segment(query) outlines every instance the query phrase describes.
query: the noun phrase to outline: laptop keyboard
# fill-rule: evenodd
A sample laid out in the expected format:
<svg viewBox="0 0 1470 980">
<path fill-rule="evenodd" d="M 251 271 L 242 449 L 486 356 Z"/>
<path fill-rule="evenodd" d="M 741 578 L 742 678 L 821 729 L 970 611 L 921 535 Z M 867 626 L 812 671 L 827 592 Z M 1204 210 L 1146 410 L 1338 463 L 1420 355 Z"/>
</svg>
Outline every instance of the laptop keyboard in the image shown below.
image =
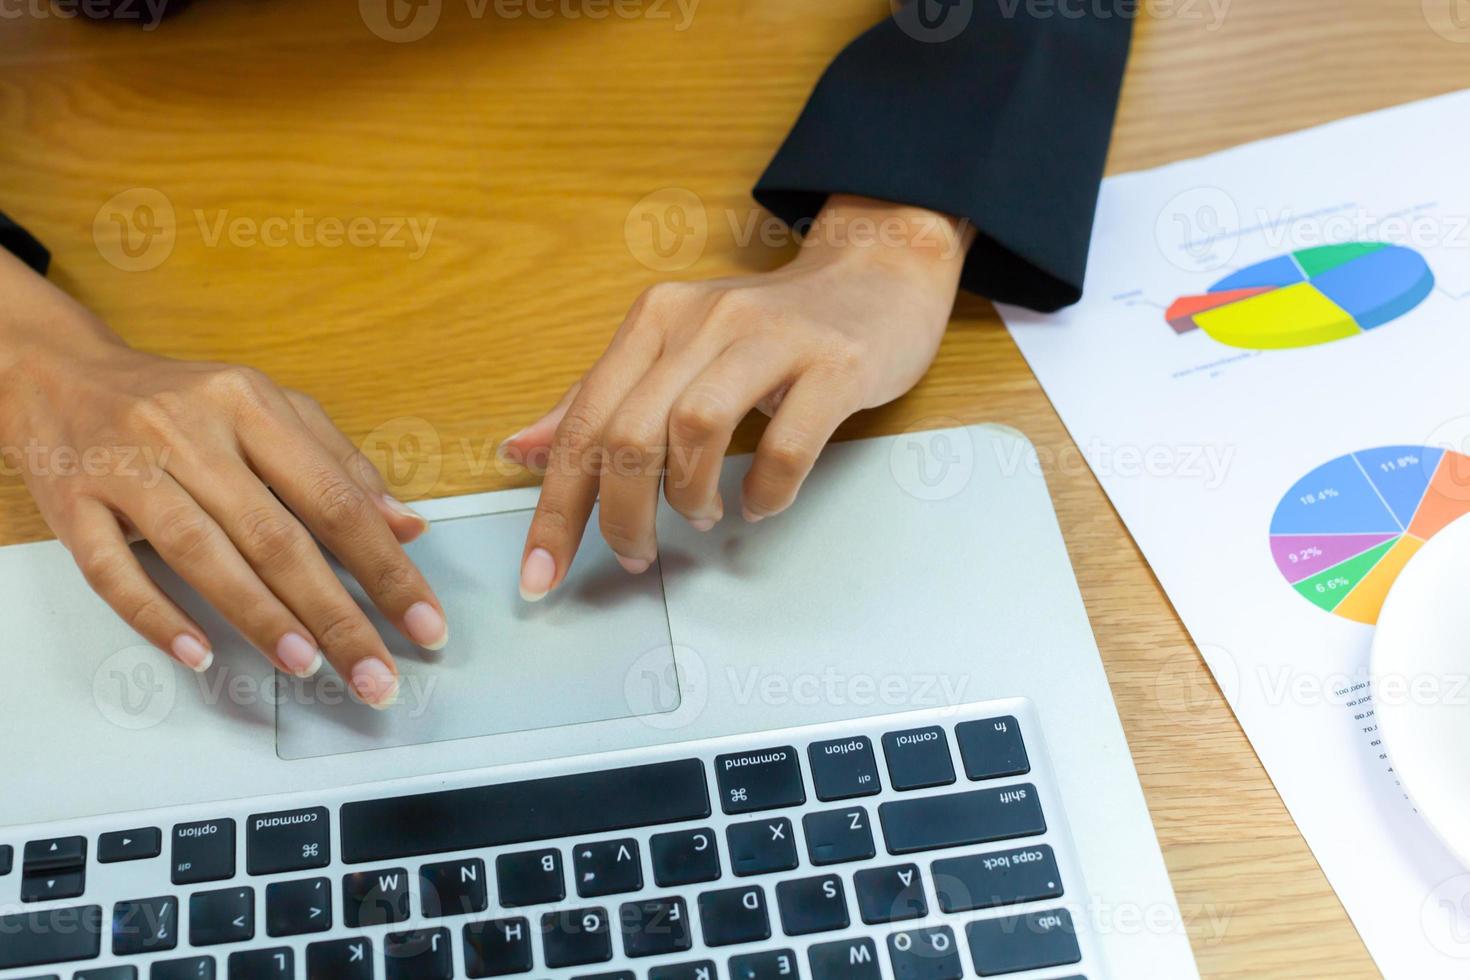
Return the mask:
<svg viewBox="0 0 1470 980">
<path fill-rule="evenodd" d="M 514 767 L 514 779 L 486 769 L 325 792 L 78 821 L 74 825 L 0 831 L 0 977 L 96 980 L 437 980 L 510 976 L 599 980 L 950 980 L 997 976 L 1050 980 L 1101 977 L 1078 866 L 1029 702 L 1009 700 Z"/>
</svg>

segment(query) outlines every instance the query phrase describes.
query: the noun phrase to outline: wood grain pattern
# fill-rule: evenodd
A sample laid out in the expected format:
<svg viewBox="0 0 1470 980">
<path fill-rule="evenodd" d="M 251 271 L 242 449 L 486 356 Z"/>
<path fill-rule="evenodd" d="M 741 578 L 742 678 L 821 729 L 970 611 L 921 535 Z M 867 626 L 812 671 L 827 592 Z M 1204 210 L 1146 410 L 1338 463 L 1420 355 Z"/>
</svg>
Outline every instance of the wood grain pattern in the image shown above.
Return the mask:
<svg viewBox="0 0 1470 980">
<path fill-rule="evenodd" d="M 688 22 L 674 1 L 641 0 L 631 18 L 589 0 L 542 2 L 547 18 L 493 14 L 525 7 L 446 0 L 438 27 L 416 43 L 390 43 L 370 32 L 350 1 L 200 0 L 158 30 L 64 20 L 29 0 L 7 4 L 0 47 L 0 202 L 56 250 L 53 278 L 103 315 L 135 345 L 182 356 L 247 362 L 320 397 L 350 436 L 393 456 L 394 478 L 410 497 L 495 489 L 529 481 L 494 464 L 494 443 L 538 415 L 591 360 L 639 290 L 663 276 L 637 261 L 623 234 L 630 209 L 649 192 L 673 186 L 698 194 L 711 216 L 708 246 L 684 278 L 778 265 L 785 250 L 738 243 L 735 229 L 755 215 L 747 191 L 831 55 L 887 9 L 881 1 L 704 0 Z M 1021 428 L 1038 444 L 1203 975 L 1207 977 L 1375 977 L 1373 965 L 1157 584 L 988 304 L 963 298 L 933 370 L 909 397 L 844 425 L 842 438 L 890 433 L 918 422 L 998 420 Z M 1109 169 L 1135 169 L 1470 85 L 1470 47 L 1431 29 L 1439 0 L 1154 0 L 1138 29 Z M 288 218 L 435 223 L 427 250 L 325 244 L 319 238 L 275 247 L 212 238 L 218 220 Z M 166 260 L 145 272 L 118 268 L 93 239 L 93 221 L 115 195 L 141 186 L 166 196 L 177 238 Z M 39 539 L 48 533 L 16 479 L 0 485 L 0 542 Z M 736 448 L 751 448 L 759 426 L 744 426 Z"/>
</svg>

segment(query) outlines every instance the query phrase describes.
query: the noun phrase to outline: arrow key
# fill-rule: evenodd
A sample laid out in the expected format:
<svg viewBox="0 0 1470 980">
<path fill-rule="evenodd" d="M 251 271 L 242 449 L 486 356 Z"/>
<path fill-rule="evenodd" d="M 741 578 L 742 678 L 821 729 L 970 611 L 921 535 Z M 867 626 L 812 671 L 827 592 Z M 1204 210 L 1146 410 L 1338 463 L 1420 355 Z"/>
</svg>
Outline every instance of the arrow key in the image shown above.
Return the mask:
<svg viewBox="0 0 1470 980">
<path fill-rule="evenodd" d="M 317 878 L 271 883 L 266 888 L 266 931 L 271 938 L 329 931 L 332 923 L 332 890 L 329 878 Z"/>
<path fill-rule="evenodd" d="M 254 938 L 254 891 L 250 886 L 195 893 L 189 900 L 190 945 L 203 946 L 244 941 Z"/>
<path fill-rule="evenodd" d="M 85 874 L 82 869 L 25 874 L 21 880 L 20 897 L 22 902 L 37 902 L 82 896 L 85 888 Z"/>
<path fill-rule="evenodd" d="M 87 841 L 83 836 L 68 837 L 30 841 L 25 845 L 23 870 L 28 875 L 55 870 L 70 870 L 84 867 L 86 862 Z"/>
<path fill-rule="evenodd" d="M 112 863 L 157 857 L 161 852 L 161 832 L 159 828 L 150 827 L 102 834 L 98 839 L 97 860 L 102 863 Z"/>
</svg>

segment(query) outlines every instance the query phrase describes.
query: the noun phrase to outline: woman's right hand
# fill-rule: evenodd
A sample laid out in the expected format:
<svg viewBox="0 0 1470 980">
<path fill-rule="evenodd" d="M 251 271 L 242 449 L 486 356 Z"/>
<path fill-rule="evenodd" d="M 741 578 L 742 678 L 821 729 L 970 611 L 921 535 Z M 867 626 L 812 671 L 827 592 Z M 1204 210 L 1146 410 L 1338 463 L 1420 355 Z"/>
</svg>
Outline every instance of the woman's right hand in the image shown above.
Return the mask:
<svg viewBox="0 0 1470 980">
<path fill-rule="evenodd" d="M 204 671 L 213 659 L 210 638 L 147 574 L 129 546 L 130 536 L 148 540 L 163 560 L 279 669 L 298 676 L 312 675 L 325 657 L 364 703 L 384 708 L 398 692 L 397 670 L 383 640 L 336 576 L 312 535 L 340 561 L 390 622 L 421 648 L 438 649 L 447 641 L 447 625 L 439 601 L 401 546 L 427 529 L 424 520 L 389 495 L 380 474 L 309 396 L 278 387 L 257 370 L 225 364 L 181 361 L 132 350 L 80 305 L 0 250 L 0 441 L 10 467 L 18 466 L 48 525 L 72 554 L 91 587 L 139 634 L 188 667 Z"/>
</svg>

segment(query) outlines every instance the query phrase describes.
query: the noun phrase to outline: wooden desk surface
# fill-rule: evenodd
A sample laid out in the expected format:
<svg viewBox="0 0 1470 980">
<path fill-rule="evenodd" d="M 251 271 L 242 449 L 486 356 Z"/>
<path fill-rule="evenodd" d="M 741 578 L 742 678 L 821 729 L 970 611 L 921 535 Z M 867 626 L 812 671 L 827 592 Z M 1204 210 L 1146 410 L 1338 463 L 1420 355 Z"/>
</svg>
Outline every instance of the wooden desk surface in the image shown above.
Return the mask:
<svg viewBox="0 0 1470 980">
<path fill-rule="evenodd" d="M 785 251 L 736 242 L 755 212 L 747 192 L 830 56 L 886 10 L 880 1 L 717 0 L 641 2 L 642 16 L 620 16 L 599 0 L 445 0 L 437 27 L 416 43 L 389 43 L 367 29 L 356 4 L 334 0 L 200 0 L 160 30 L 82 23 L 48 14 L 44 0 L 4 0 L 0 58 L 0 206 L 29 224 L 56 252 L 53 277 L 140 346 L 182 356 L 247 362 L 318 396 L 352 437 L 366 441 L 408 497 L 497 489 L 529 481 L 494 464 L 493 445 L 538 415 L 598 352 L 638 290 L 662 277 L 638 259 L 653 253 L 624 234 L 631 210 L 650 192 L 675 186 L 699 196 L 709 215 L 707 247 L 681 278 L 778 265 Z M 1000 420 L 1025 430 L 1039 446 L 1182 909 L 1205 977 L 1375 977 L 1365 950 L 1144 562 L 987 302 L 965 298 L 931 373 L 908 398 L 850 421 L 842 438 L 890 433 L 917 422 Z M 1446 0 L 1151 0 L 1139 25 L 1110 170 L 1135 169 L 1470 85 L 1469 25 L 1456 36 Z M 13 478 L 0 487 L 0 542 L 47 536 L 22 487 Z M 155 224 L 176 234 L 123 254 L 111 216 L 164 196 Z M 436 222 L 422 255 L 395 219 Z M 335 246 L 331 219 L 359 219 L 358 243 Z M 748 425 L 737 448 L 752 448 L 758 426 Z"/>
</svg>

